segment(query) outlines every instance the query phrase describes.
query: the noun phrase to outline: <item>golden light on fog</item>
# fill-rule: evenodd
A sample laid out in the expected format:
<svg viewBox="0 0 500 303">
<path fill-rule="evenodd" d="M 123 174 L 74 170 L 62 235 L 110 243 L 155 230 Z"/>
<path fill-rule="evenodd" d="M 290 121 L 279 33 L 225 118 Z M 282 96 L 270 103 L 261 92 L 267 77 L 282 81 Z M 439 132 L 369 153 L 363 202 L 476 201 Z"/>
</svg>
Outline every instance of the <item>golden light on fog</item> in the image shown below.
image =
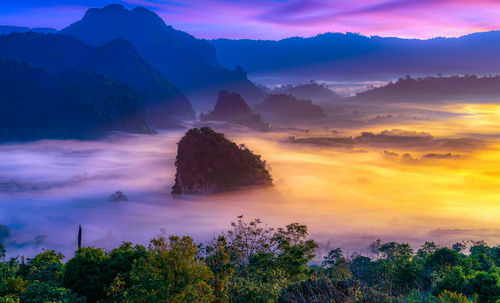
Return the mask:
<svg viewBox="0 0 500 303">
<path fill-rule="evenodd" d="M 457 158 L 443 159 L 422 159 L 423 154 L 436 151 L 424 146 L 416 150 L 395 147 L 388 150 L 400 154 L 396 157 L 383 154 L 386 148 L 365 147 L 350 149 L 286 143 L 243 137 L 237 140 L 245 142 L 271 163 L 277 188 L 286 197 L 287 207 L 278 211 L 296 218 L 305 217 L 315 232 L 330 228 L 345 232 L 364 232 L 382 235 L 410 234 L 424 237 L 430 230 L 445 229 L 493 229 L 497 239 L 500 225 L 500 145 L 497 138 L 488 138 L 498 134 L 500 130 L 500 106 L 469 104 L 439 109 L 461 115 L 429 121 L 415 121 L 405 124 L 389 124 L 370 130 L 376 133 L 385 129 L 401 129 L 427 132 L 436 137 L 443 136 L 460 139 L 468 134 L 484 135 L 485 145 L 479 149 L 466 151 L 449 149 L 439 152 L 454 154 Z M 414 157 L 415 161 L 406 161 L 400 156 L 408 152 Z M 457 233 L 456 240 L 463 236 Z"/>
<path fill-rule="evenodd" d="M 22 234 L 30 237 L 39 233 L 53 234 L 76 222 L 85 225 L 90 234 L 88 240 L 92 245 L 114 247 L 122 241 L 145 242 L 162 228 L 173 234 L 190 234 L 201 242 L 226 229 L 235 217 L 242 214 L 249 218 L 259 218 L 273 226 L 281 226 L 293 222 L 307 224 L 313 237 L 321 242 L 343 247 L 349 250 L 364 250 L 373 239 L 404 241 L 417 246 L 427 239 L 443 244 L 470 239 L 498 242 L 500 236 L 500 106 L 465 104 L 433 107 L 440 115 L 420 116 L 415 119 L 398 119 L 371 127 L 352 127 L 338 128 L 338 133 L 332 133 L 330 129 L 312 129 L 308 132 L 284 131 L 266 133 L 227 131 L 226 136 L 238 143 L 244 143 L 270 164 L 275 188 L 238 191 L 224 194 L 174 199 L 170 195 L 175 169 L 176 144 L 183 134 L 182 130 L 150 136 L 118 136 L 102 141 L 69 141 L 62 145 L 57 141 L 44 141 L 2 147 L 0 154 L 3 164 L 20 183 L 47 189 L 43 191 L 12 193 L 3 193 L 0 198 L 4 206 L 0 219 L 7 224 L 23 226 Z M 360 131 L 370 131 L 376 134 L 390 129 L 430 133 L 434 140 L 422 144 L 356 145 L 348 147 L 337 147 L 289 142 L 288 137 L 359 136 Z M 72 236 L 70 232 L 46 244 L 70 254 L 69 244 Z M 130 200 L 122 205 L 105 201 L 116 190 L 123 190 Z M 455 142 L 445 148 L 440 140 L 465 138 L 480 140 L 470 146 Z M 61 214 L 56 222 L 50 219 L 52 213 Z M 439 157 L 424 157 L 433 152 Z"/>
</svg>

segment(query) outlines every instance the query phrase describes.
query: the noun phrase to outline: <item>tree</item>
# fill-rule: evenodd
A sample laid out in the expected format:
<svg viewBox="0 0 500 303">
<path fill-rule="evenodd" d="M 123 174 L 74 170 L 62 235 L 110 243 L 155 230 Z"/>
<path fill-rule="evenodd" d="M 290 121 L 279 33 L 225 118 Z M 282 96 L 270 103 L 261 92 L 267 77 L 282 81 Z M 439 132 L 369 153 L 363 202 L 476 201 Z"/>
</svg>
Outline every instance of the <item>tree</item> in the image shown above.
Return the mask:
<svg viewBox="0 0 500 303">
<path fill-rule="evenodd" d="M 496 303 L 500 298 L 500 279 L 498 273 L 492 273 L 480 272 L 471 280 L 471 287 L 474 292 L 478 294 L 479 303 Z"/>
<path fill-rule="evenodd" d="M 422 245 L 421 249 L 418 250 L 417 255 L 419 258 L 423 258 L 422 259 L 427 257 L 436 251 L 438 248 L 435 242 L 427 242 L 427 241 Z"/>
<path fill-rule="evenodd" d="M 275 302 L 279 299 L 280 292 L 288 283 L 286 274 L 279 269 L 271 268 L 257 268 L 253 270 L 237 277 L 233 280 L 230 291 L 231 302 L 236 303 L 244 303 L 248 302 L 263 303 L 270 303 Z"/>
<path fill-rule="evenodd" d="M 130 284 L 130 273 L 133 267 L 134 263 L 141 259 L 146 258 L 148 253 L 147 249 L 142 245 L 137 245 L 133 246 L 131 242 L 124 242 L 119 247 L 112 250 L 107 255 L 108 260 L 107 265 L 107 271 L 116 279 L 117 276 L 120 275 L 120 279 L 125 283 L 124 287 L 128 287 Z"/>
<path fill-rule="evenodd" d="M 214 291 L 215 301 L 216 303 L 229 302 L 229 291 L 230 281 L 233 277 L 235 269 L 235 265 L 230 252 L 230 248 L 225 237 L 224 236 L 220 236 L 210 244 L 205 247 L 204 254 L 204 262 L 212 272 L 214 276 L 210 283 Z"/>
<path fill-rule="evenodd" d="M 90 247 L 85 247 L 78 250 L 73 258 L 68 261 L 64 269 L 63 280 L 64 286 L 72 290 L 78 294 L 86 297 L 88 302 L 92 303 L 104 298 L 106 294 L 104 289 L 110 284 L 114 277 L 112 277 L 107 269 L 108 263 L 109 261 L 103 249 Z"/>
<path fill-rule="evenodd" d="M 330 251 L 327 256 L 324 257 L 324 261 L 322 263 L 322 267 L 326 268 L 327 271 L 330 277 L 333 281 L 344 281 L 351 278 L 352 274 L 350 270 L 350 266 L 348 261 L 344 258 L 342 250 L 339 247 Z"/>
<path fill-rule="evenodd" d="M 52 250 L 47 250 L 27 261 L 27 278 L 31 281 L 38 281 L 45 282 L 49 284 L 60 284 L 62 279 L 63 269 L 63 265 L 62 260 L 64 257 L 61 253 L 57 253 Z"/>
<path fill-rule="evenodd" d="M 434 271 L 439 271 L 446 267 L 452 267 L 459 264 L 461 260 L 461 258 L 458 252 L 454 250 L 447 248 L 436 249 L 438 250 L 428 256 L 426 264 Z"/>
<path fill-rule="evenodd" d="M 296 223 L 292 223 L 283 228 L 279 228 L 272 238 L 273 243 L 276 243 L 277 263 L 280 268 L 291 277 L 297 280 L 304 279 L 308 269 L 307 265 L 315 256 L 314 252 L 318 245 L 314 240 L 307 239 L 307 226 Z"/>
<path fill-rule="evenodd" d="M 382 245 L 378 250 L 382 253 L 382 257 L 392 262 L 406 262 L 410 260 L 413 254 L 413 251 L 410 246 L 406 243 L 389 242 Z"/>
<path fill-rule="evenodd" d="M 85 301 L 83 298 L 73 294 L 71 290 L 58 286 L 44 282 L 36 282 L 31 284 L 20 296 L 20 301 L 24 303 L 44 303 L 48 302 L 53 303 L 84 303 Z"/>
<path fill-rule="evenodd" d="M 458 252 L 459 253 L 460 253 L 465 250 L 465 249 L 467 246 L 468 245 L 464 242 L 458 242 L 452 245 L 452 249 Z"/>
<path fill-rule="evenodd" d="M 4 259 L 6 254 L 6 251 L 2 243 L 0 241 L 0 260 Z"/>
<path fill-rule="evenodd" d="M 441 303 L 470 303 L 475 302 L 470 300 L 465 296 L 461 294 L 458 294 L 454 292 L 450 292 L 445 290 L 438 297 L 438 302 Z"/>
<path fill-rule="evenodd" d="M 245 222 L 243 216 L 238 216 L 237 221 L 231 223 L 232 230 L 227 232 L 227 239 L 229 239 L 230 245 L 234 255 L 238 260 L 240 264 L 248 263 L 251 256 L 260 252 L 271 252 L 272 248 L 271 240 L 273 233 L 273 229 L 266 226 L 262 226 L 262 222 L 259 218 L 249 222 Z"/>
<path fill-rule="evenodd" d="M 432 291 L 436 296 L 444 291 L 447 291 L 459 293 L 466 293 L 467 291 L 469 280 L 461 266 L 455 266 L 442 269 L 442 272 L 438 274 L 438 276 L 434 284 Z"/>
<path fill-rule="evenodd" d="M 127 298 L 132 302 L 211 302 L 214 298 L 213 292 L 208 282 L 213 278 L 213 274 L 210 270 L 198 257 L 198 253 L 197 246 L 190 237 L 184 237 L 170 236 L 168 241 L 164 238 L 152 239 L 146 256 L 136 261 L 130 274 L 131 287 Z"/>
</svg>

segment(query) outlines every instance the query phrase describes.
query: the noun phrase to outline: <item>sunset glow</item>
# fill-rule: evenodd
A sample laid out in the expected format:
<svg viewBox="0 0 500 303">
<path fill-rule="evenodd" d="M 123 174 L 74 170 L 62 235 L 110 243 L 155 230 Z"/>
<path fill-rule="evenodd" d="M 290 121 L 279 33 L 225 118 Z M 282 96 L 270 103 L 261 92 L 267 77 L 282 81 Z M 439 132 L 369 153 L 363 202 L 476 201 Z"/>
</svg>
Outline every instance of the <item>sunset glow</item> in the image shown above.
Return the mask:
<svg viewBox="0 0 500 303">
<path fill-rule="evenodd" d="M 396 36 L 410 38 L 430 38 L 440 36 L 459 36 L 474 32 L 494 30 L 498 29 L 497 18 L 500 13 L 500 2 L 493 0 L 470 1 L 454 0 L 441 0 L 435 1 L 421 0 L 366 0 L 344 1 L 316 0 L 260 0 L 256 1 L 250 0 L 227 1 L 221 0 L 168 1 L 134 0 L 116 1 L 128 7 L 142 6 L 152 9 L 162 17 L 166 23 L 182 30 L 187 31 L 199 38 L 227 38 L 278 39 L 294 36 L 310 36 L 326 32 L 358 32 L 365 35 Z M 63 0 L 49 1 L 30 0 L 13 3 L 0 3 L 0 20 L 2 24 L 22 25 L 32 27 L 54 27 L 60 29 L 81 18 L 89 7 L 101 6 L 102 1 L 67 1 Z"/>
</svg>

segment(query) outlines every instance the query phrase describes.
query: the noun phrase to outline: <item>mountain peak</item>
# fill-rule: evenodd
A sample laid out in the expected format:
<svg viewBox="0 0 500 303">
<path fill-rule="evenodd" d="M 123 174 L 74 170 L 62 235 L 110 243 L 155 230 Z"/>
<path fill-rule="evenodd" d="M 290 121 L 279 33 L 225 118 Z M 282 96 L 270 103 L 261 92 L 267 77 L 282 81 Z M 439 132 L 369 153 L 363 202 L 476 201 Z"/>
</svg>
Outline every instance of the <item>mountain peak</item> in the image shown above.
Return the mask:
<svg viewBox="0 0 500 303">
<path fill-rule="evenodd" d="M 110 4 L 104 7 L 103 6 L 103 10 L 110 11 L 121 11 L 126 10 L 124 6 L 120 4 Z"/>
<path fill-rule="evenodd" d="M 207 94 L 214 97 L 222 89 L 230 89 L 239 92 L 250 100 L 263 100 L 262 92 L 249 81 L 242 70 L 230 71 L 217 64 L 215 48 L 206 41 L 199 39 L 185 32 L 177 30 L 170 26 L 166 25 L 162 18 L 152 11 L 143 7 L 138 7 L 131 10 L 118 6 L 108 6 L 104 8 L 89 10 L 87 14 L 80 20 L 61 30 L 62 34 L 72 35 L 84 42 L 93 46 L 101 46 L 116 38 L 120 38 L 130 41 L 139 55 L 170 79 L 183 90 L 201 103 L 207 101 Z"/>
<path fill-rule="evenodd" d="M 84 18 L 89 18 L 113 15 L 123 15 L 129 12 L 130 11 L 123 6 L 124 5 L 116 4 L 111 4 L 101 8 L 89 8 L 86 13 L 85 12 Z"/>
</svg>

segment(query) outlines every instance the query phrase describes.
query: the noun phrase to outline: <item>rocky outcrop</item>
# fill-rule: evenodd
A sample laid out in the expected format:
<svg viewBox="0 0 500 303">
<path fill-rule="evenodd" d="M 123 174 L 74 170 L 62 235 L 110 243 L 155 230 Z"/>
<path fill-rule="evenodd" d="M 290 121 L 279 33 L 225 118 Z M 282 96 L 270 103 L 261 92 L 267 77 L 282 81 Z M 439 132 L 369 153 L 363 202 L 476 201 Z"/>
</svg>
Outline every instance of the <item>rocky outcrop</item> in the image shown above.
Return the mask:
<svg viewBox="0 0 500 303">
<path fill-rule="evenodd" d="M 175 184 L 172 189 L 172 194 L 183 194 L 187 195 L 198 194 L 206 194 L 234 190 L 242 187 L 255 186 L 272 186 L 272 179 L 267 167 L 266 161 L 262 160 L 260 156 L 253 153 L 243 145 L 238 145 L 225 138 L 223 134 L 214 131 L 208 127 L 190 129 L 178 144 L 178 151 L 175 164 L 177 169 L 175 180 Z"/>
<path fill-rule="evenodd" d="M 222 90 L 219 94 L 218 99 L 213 111 L 207 114 L 200 114 L 200 121 L 223 121 L 241 125 L 260 131 L 265 131 L 269 130 L 269 125 L 262 121 L 261 117 L 253 111 L 239 94 L 234 92 L 232 93 Z"/>
</svg>

